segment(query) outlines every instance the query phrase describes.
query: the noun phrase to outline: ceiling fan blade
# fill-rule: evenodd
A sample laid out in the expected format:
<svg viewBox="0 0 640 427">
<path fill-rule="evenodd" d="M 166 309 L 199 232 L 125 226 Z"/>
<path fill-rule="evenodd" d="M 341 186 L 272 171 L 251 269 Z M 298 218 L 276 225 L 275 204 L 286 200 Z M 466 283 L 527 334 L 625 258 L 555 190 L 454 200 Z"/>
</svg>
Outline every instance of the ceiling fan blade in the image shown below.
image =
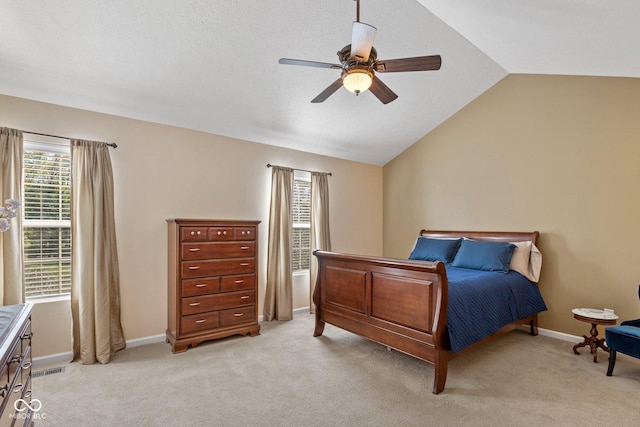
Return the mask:
<svg viewBox="0 0 640 427">
<path fill-rule="evenodd" d="M 372 48 L 377 29 L 369 24 L 355 21 L 357 22 L 353 22 L 352 33 L 351 52 L 351 56 L 355 57 L 360 62 L 367 62 Z"/>
<path fill-rule="evenodd" d="M 341 87 L 342 87 L 342 78 L 339 78 L 328 87 L 311 101 L 313 103 L 320 103 L 324 101 Z"/>
<path fill-rule="evenodd" d="M 386 60 L 380 60 L 375 63 L 375 72 L 396 72 L 419 71 L 439 70 L 441 66 L 441 55 L 433 55 L 431 56 L 423 56 L 417 57 Z"/>
<path fill-rule="evenodd" d="M 378 78 L 374 76 L 372 83 L 369 89 L 384 105 L 391 102 L 398 98 L 398 95 L 396 94 Z"/>
<path fill-rule="evenodd" d="M 292 65 L 305 66 L 323 68 L 338 69 L 342 69 L 342 66 L 337 64 L 333 64 L 321 62 L 310 61 L 293 59 L 285 58 L 281 58 L 279 61 L 280 64 Z"/>
</svg>

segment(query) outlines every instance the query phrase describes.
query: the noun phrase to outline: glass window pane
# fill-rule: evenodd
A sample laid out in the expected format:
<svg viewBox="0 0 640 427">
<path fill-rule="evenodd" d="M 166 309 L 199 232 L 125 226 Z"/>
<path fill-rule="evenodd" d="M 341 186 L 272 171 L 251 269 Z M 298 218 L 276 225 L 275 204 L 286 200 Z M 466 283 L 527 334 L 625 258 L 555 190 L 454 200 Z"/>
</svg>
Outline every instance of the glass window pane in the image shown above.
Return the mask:
<svg viewBox="0 0 640 427">
<path fill-rule="evenodd" d="M 71 195 L 70 180 L 70 155 L 66 153 L 56 153 L 29 149 L 26 141 L 23 159 L 23 203 L 22 207 L 23 221 L 23 253 L 25 273 L 25 291 L 27 297 L 49 296 L 69 293 L 71 278 L 71 226 L 70 199 Z"/>
<path fill-rule="evenodd" d="M 310 231 L 311 203 L 311 188 L 309 180 L 301 179 L 294 179 L 293 190 L 292 216 L 293 218 L 293 230 L 292 263 L 294 272 L 298 271 L 309 270 L 311 252 Z"/>
</svg>

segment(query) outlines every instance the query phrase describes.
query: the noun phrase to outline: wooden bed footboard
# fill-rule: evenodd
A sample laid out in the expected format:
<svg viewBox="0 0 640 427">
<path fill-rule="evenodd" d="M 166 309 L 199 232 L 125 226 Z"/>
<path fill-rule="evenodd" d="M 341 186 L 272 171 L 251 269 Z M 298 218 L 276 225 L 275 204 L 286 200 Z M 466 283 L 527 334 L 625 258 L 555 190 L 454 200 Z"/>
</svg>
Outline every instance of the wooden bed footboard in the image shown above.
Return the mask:
<svg viewBox="0 0 640 427">
<path fill-rule="evenodd" d="M 322 251 L 313 251 L 318 260 L 318 276 L 313 298 L 316 308 L 315 336 L 322 335 L 326 322 L 435 365 L 433 393 L 440 393 L 444 388 L 450 351 L 446 348 L 445 341 L 446 316 L 448 300 L 446 271 L 443 263 L 392 259 L 335 253 Z"/>
</svg>

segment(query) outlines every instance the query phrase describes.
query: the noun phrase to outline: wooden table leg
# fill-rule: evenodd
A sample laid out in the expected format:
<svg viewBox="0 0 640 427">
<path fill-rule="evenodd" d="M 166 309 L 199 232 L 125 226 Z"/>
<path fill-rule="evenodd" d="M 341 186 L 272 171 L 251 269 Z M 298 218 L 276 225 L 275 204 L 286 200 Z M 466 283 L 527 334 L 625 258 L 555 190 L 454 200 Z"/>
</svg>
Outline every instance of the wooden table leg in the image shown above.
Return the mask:
<svg viewBox="0 0 640 427">
<path fill-rule="evenodd" d="M 577 344 L 573 346 L 573 350 L 574 354 L 580 354 L 577 349 L 586 346 L 591 346 L 591 338 L 586 336 L 587 335 L 583 335 L 583 342 Z"/>
<path fill-rule="evenodd" d="M 588 346 L 590 347 L 590 351 L 593 356 L 594 363 L 598 363 L 597 356 L 597 349 L 600 348 L 607 352 L 611 352 L 606 345 L 604 339 L 597 338 L 598 335 L 597 324 L 591 323 L 592 327 L 590 333 L 591 337 L 583 336 L 584 339 L 582 343 L 577 344 L 573 346 L 573 350 L 576 355 L 580 353 L 576 350 L 581 347 Z"/>
</svg>

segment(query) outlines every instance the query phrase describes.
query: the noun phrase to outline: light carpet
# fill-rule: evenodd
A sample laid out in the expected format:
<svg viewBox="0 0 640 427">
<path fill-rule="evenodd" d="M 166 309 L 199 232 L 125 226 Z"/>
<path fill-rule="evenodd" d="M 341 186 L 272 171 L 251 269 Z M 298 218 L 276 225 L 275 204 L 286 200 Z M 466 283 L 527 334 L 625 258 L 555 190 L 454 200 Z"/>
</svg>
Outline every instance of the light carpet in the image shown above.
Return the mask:
<svg viewBox="0 0 640 427">
<path fill-rule="evenodd" d="M 261 322 L 261 335 L 256 337 L 234 337 L 202 344 L 181 354 L 172 354 L 168 344 L 158 343 L 123 350 L 107 365 L 66 364 L 63 373 L 33 378 L 33 394 L 42 404 L 36 426 L 294 426 L 632 426 L 637 426 L 640 409 L 640 362 L 620 353 L 613 377 L 606 377 L 607 355 L 600 352 L 600 363 L 594 363 L 586 350 L 574 356 L 571 343 L 541 336 L 533 337 L 522 331 L 515 331 L 451 360 L 445 391 L 439 395 L 432 395 L 433 366 L 327 324 L 323 337 L 313 338 L 314 316 L 297 313 L 291 322 Z"/>
</svg>

